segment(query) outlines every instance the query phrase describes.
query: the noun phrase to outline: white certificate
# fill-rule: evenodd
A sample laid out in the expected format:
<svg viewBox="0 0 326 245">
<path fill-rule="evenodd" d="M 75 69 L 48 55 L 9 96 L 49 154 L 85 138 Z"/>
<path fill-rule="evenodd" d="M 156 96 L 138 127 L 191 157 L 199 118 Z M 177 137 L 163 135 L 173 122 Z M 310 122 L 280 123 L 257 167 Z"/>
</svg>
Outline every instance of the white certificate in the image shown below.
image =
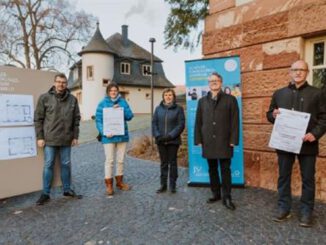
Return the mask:
<svg viewBox="0 0 326 245">
<path fill-rule="evenodd" d="M 104 135 L 111 135 L 109 134 L 116 135 L 123 135 L 125 134 L 124 123 L 124 109 L 121 107 L 114 108 L 110 107 L 112 108 L 104 108 L 103 111 L 103 131 Z"/>
<path fill-rule="evenodd" d="M 269 143 L 269 147 L 288 152 L 296 153 L 300 153 L 303 141 L 303 138 L 306 132 L 310 118 L 310 113 L 301 112 L 290 110 L 280 108 L 280 114 L 277 115 Z"/>
</svg>

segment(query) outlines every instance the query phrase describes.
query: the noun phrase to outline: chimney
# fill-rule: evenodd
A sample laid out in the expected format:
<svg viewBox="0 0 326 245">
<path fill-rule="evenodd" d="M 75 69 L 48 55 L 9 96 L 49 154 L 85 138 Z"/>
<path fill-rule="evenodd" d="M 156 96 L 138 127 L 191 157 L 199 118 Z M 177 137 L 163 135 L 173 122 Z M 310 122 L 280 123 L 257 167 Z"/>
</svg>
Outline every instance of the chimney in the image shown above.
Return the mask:
<svg viewBox="0 0 326 245">
<path fill-rule="evenodd" d="M 122 25 L 122 41 L 124 46 L 128 46 L 129 41 L 128 40 L 128 26 L 126 25 Z"/>
</svg>

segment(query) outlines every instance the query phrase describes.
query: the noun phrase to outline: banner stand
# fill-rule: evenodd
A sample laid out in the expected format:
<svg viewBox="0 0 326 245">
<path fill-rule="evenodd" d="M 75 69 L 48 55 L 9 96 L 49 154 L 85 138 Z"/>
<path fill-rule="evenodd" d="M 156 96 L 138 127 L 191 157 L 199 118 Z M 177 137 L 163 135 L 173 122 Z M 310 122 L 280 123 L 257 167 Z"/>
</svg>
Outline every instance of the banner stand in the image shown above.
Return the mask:
<svg viewBox="0 0 326 245">
<path fill-rule="evenodd" d="M 208 167 L 207 161 L 202 156 L 202 147 L 194 145 L 194 132 L 196 113 L 198 101 L 202 97 L 206 96 L 209 91 L 208 82 L 208 78 L 213 72 L 217 72 L 222 76 L 223 80 L 222 90 L 225 93 L 233 95 L 236 99 L 238 103 L 240 124 L 239 137 L 239 145 L 234 147 L 234 153 L 231 164 L 232 184 L 234 186 L 239 186 L 243 187 L 245 183 L 244 178 L 243 136 L 242 123 L 242 97 L 241 74 L 240 56 L 229 56 L 227 57 L 185 61 L 186 83 L 186 104 L 188 139 L 189 179 L 188 186 L 206 186 L 209 184 Z"/>
</svg>

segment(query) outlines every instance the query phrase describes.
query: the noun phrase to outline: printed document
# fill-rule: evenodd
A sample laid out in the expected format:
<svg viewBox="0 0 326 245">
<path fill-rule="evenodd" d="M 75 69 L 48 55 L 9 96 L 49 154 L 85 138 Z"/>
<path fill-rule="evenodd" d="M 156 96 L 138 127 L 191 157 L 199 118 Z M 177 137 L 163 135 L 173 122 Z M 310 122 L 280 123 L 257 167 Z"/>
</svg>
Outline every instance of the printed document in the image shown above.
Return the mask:
<svg viewBox="0 0 326 245">
<path fill-rule="evenodd" d="M 124 109 L 121 107 L 114 108 L 110 107 L 112 108 L 104 108 L 103 111 L 103 131 L 104 135 L 109 135 L 111 134 L 115 136 L 116 135 L 124 135 L 125 131 L 124 124 Z"/>
<path fill-rule="evenodd" d="M 303 138 L 306 132 L 310 118 L 310 114 L 308 113 L 291 110 L 284 109 L 280 108 L 280 114 L 277 115 L 274 125 L 269 144 L 269 147 L 288 152 L 296 153 L 300 153 L 303 141 Z"/>
</svg>

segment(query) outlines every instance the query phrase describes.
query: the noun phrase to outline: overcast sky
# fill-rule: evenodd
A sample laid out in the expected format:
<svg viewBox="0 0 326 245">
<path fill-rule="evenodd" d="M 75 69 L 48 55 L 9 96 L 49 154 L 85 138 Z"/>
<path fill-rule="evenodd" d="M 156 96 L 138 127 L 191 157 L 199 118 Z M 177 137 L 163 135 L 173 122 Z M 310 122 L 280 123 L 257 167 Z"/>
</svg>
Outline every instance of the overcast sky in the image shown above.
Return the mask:
<svg viewBox="0 0 326 245">
<path fill-rule="evenodd" d="M 165 3 L 164 0 L 76 0 L 77 4 L 76 6 L 97 17 L 100 23 L 100 29 L 104 37 L 107 38 L 117 32 L 121 33 L 121 25 L 125 24 L 128 25 L 128 35 L 130 39 L 150 52 L 150 47 L 149 37 L 153 37 L 157 40 L 154 46 L 154 54 L 163 60 L 163 65 L 167 78 L 173 83 L 177 85 L 184 84 L 185 82 L 184 60 L 201 59 L 201 44 L 193 52 L 181 49 L 175 52 L 172 48 L 164 49 L 164 28 L 169 12 L 169 4 Z"/>
</svg>

